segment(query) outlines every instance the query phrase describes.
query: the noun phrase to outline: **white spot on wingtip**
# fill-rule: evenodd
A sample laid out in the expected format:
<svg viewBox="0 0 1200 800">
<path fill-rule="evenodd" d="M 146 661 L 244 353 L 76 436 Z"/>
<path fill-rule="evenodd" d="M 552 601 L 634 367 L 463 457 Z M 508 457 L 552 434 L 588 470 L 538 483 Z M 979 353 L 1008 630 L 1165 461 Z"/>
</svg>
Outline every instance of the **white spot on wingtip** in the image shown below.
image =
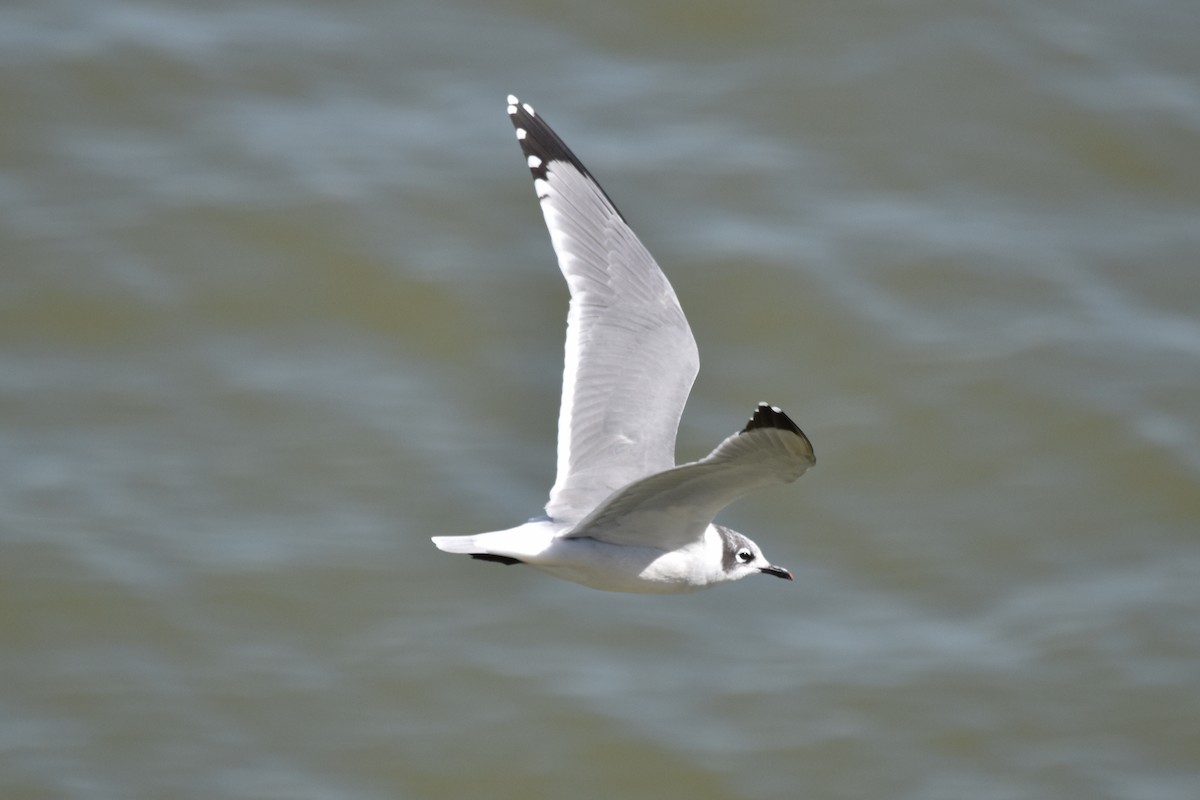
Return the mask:
<svg viewBox="0 0 1200 800">
<path fill-rule="evenodd" d="M 542 160 L 538 156 L 534 155 L 529 155 L 527 161 L 527 163 L 530 169 L 535 169 L 539 168 L 542 164 Z"/>
<path fill-rule="evenodd" d="M 526 130 L 522 128 L 516 128 L 516 137 L 520 142 L 526 138 L 527 134 Z"/>
<path fill-rule="evenodd" d="M 527 103 L 523 103 L 522 108 L 531 116 L 536 116 L 536 113 L 531 105 Z"/>
<path fill-rule="evenodd" d="M 517 111 L 517 107 L 513 104 L 508 105 L 506 111 L 509 116 L 515 115 Z"/>
<path fill-rule="evenodd" d="M 544 199 L 550 195 L 550 187 L 547 181 L 539 178 L 534 180 L 534 187 L 539 199 Z"/>
<path fill-rule="evenodd" d="M 507 102 L 509 106 L 515 106 L 519 101 L 517 97 L 510 93 L 507 97 Z"/>
<path fill-rule="evenodd" d="M 771 406 L 771 409 L 773 412 L 782 414 L 783 413 L 780 407 L 778 406 Z"/>
</svg>

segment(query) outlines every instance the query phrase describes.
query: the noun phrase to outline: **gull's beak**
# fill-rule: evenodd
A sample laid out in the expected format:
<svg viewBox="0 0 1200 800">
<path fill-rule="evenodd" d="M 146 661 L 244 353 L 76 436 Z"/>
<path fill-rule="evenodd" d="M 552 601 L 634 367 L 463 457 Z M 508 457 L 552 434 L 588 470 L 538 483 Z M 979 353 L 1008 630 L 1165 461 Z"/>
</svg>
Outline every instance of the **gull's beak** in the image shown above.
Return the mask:
<svg viewBox="0 0 1200 800">
<path fill-rule="evenodd" d="M 788 580 L 793 580 L 793 576 L 790 571 L 782 567 L 772 565 L 766 567 L 760 568 L 759 572 Z"/>
</svg>

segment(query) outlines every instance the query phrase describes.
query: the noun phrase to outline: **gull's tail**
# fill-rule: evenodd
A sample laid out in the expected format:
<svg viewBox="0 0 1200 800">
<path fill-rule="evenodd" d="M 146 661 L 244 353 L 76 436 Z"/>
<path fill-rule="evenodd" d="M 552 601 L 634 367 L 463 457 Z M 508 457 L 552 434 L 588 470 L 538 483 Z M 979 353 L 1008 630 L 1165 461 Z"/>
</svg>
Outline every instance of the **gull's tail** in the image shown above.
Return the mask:
<svg viewBox="0 0 1200 800">
<path fill-rule="evenodd" d="M 474 536 L 435 536 L 430 539 L 442 551 L 451 553 L 472 554 L 486 551 L 481 549 Z"/>
<path fill-rule="evenodd" d="M 476 536 L 437 536 L 431 538 L 434 544 L 444 552 L 466 554 L 470 555 L 474 559 L 499 563 L 509 565 L 523 563 L 519 558 L 502 554 L 489 552 L 486 546 L 479 544 Z"/>
<path fill-rule="evenodd" d="M 507 564 L 523 563 L 538 560 L 539 555 L 550 544 L 557 530 L 548 520 L 538 519 L 512 529 L 465 536 L 436 536 L 430 538 L 436 546 L 444 552 L 469 555 L 473 558 Z"/>
</svg>

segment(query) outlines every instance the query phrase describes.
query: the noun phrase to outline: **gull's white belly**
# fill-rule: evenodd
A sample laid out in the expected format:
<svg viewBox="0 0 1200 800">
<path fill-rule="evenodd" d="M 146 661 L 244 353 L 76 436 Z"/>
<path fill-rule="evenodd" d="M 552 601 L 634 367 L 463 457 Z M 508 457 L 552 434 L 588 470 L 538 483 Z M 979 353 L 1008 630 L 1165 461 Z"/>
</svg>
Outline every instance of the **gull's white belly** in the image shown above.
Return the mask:
<svg viewBox="0 0 1200 800">
<path fill-rule="evenodd" d="M 719 574 L 705 566 L 713 562 L 704 557 L 704 545 L 673 551 L 666 551 L 656 548 L 613 545 L 585 537 L 556 539 L 536 557 L 527 561 L 528 565 L 560 578 L 602 590 L 639 593 L 669 594 L 694 592 L 722 582 Z"/>
</svg>

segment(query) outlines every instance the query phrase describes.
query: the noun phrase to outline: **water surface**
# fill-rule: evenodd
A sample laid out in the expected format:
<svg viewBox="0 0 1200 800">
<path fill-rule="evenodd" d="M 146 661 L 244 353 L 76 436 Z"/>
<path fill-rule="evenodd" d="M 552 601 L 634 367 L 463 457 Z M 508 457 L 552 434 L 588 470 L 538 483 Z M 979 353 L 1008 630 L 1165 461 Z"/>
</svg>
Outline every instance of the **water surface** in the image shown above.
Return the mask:
<svg viewBox="0 0 1200 800">
<path fill-rule="evenodd" d="M 0 14 L 0 690 L 0 792 L 6 798 L 785 797 L 994 798 L 1191 798 L 1200 779 L 1200 279 L 1200 106 L 1195 3 L 722 4 L 348 3 L 59 2 L 9 4 Z M 783 405 L 812 438 L 820 463 L 797 484 L 753 495 L 722 516 L 797 574 L 796 584 L 755 580 L 679 599 L 614 595 L 436 552 L 427 536 L 495 529 L 537 513 L 551 484 L 566 293 L 503 107 L 509 91 L 535 104 L 588 164 L 665 267 L 694 326 L 703 365 L 678 438 L 680 460 L 696 459 L 740 425 L 759 399 Z"/>
</svg>

